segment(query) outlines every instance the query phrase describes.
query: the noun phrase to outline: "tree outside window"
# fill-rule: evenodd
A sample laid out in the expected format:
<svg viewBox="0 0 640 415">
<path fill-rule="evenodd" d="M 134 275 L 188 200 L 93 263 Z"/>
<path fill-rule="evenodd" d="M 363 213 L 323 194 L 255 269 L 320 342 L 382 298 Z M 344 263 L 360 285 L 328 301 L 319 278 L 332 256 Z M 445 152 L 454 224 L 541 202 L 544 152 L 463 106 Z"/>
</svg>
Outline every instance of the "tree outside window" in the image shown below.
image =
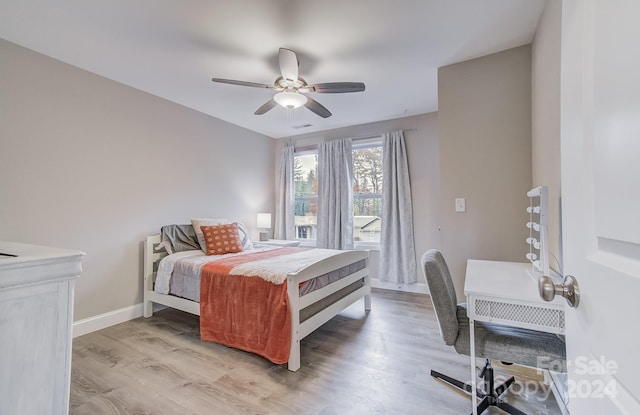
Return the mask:
<svg viewBox="0 0 640 415">
<path fill-rule="evenodd" d="M 353 149 L 353 179 L 354 237 L 355 241 L 370 242 L 379 242 L 382 217 L 382 146 L 380 142 L 356 145 Z M 296 238 L 304 240 L 316 240 L 318 191 L 317 170 L 317 149 L 301 152 L 296 152 L 294 159 L 295 219 Z"/>
<path fill-rule="evenodd" d="M 379 242 L 382 217 L 382 189 L 383 185 L 382 152 L 382 147 L 380 143 L 353 146 L 353 177 L 354 237 L 355 241 L 372 242 Z"/>
<path fill-rule="evenodd" d="M 316 240 L 317 218 L 318 186 L 317 173 L 318 166 L 317 159 L 317 151 L 314 150 L 306 152 L 296 153 L 294 157 L 294 181 L 295 203 L 294 207 L 296 239 L 312 240 Z"/>
</svg>

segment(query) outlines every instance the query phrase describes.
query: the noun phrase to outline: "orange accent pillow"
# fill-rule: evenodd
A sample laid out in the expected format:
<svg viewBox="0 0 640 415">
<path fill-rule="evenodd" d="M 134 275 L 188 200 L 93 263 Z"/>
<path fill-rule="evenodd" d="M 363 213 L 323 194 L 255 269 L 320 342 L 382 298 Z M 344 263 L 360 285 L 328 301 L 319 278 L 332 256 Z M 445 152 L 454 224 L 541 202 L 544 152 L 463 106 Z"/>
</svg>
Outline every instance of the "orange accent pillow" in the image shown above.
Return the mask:
<svg viewBox="0 0 640 415">
<path fill-rule="evenodd" d="M 238 224 L 235 222 L 228 224 L 221 224 L 209 226 L 202 226 L 200 227 L 203 233 L 206 246 L 206 255 L 220 255 L 230 253 L 234 253 L 243 251 L 243 247 L 238 228 Z"/>
</svg>

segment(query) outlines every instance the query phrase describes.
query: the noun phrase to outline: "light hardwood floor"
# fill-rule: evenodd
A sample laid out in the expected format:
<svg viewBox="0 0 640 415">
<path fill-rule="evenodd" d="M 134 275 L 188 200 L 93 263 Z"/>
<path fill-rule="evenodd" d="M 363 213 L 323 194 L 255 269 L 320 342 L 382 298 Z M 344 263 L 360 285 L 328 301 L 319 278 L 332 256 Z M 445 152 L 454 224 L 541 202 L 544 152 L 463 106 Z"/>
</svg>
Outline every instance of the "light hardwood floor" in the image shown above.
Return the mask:
<svg viewBox="0 0 640 415">
<path fill-rule="evenodd" d="M 373 289 L 372 311 L 366 314 L 360 300 L 302 341 L 302 368 L 295 373 L 255 355 L 215 344 L 199 341 L 198 317 L 170 309 L 161 311 L 149 319 L 140 318 L 76 338 L 73 343 L 72 379 L 70 414 L 315 414 L 319 415 L 380 414 L 470 414 L 470 401 L 468 397 L 433 379 L 430 375 L 431 368 L 465 381 L 470 379 L 469 357 L 459 355 L 442 341 L 429 297 L 425 295 Z M 507 400 L 529 414 L 560 414 L 553 396 L 545 397 L 547 389 L 542 383 L 520 377 L 515 393 L 509 393 Z M 503 412 L 494 408 L 487 413 L 498 414 Z"/>
</svg>

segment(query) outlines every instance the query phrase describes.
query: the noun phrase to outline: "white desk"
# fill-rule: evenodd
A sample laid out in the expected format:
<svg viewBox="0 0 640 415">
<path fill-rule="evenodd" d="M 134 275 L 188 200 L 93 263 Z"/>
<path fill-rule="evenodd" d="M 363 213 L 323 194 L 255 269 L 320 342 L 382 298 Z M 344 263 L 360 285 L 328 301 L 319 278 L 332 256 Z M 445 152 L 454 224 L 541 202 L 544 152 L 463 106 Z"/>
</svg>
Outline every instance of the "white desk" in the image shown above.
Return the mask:
<svg viewBox="0 0 640 415">
<path fill-rule="evenodd" d="M 539 297 L 537 279 L 531 275 L 532 265 L 528 263 L 521 263 L 475 260 L 468 260 L 464 290 L 468 305 L 468 314 L 470 325 L 470 343 L 472 391 L 476 390 L 474 321 L 481 321 L 518 327 L 559 334 L 563 334 L 565 325 L 564 312 L 565 299 L 557 297 L 551 302 L 546 302 Z M 475 396 L 472 400 L 473 406 L 473 415 L 477 414 Z"/>
</svg>

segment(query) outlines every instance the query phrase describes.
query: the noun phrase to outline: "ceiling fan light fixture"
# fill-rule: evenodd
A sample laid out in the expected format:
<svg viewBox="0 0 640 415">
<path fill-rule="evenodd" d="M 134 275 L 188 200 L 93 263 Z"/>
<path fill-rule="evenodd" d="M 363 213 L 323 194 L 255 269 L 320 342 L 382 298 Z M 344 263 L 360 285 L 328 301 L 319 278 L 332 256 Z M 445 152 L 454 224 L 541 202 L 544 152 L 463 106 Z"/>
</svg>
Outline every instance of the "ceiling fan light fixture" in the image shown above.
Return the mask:
<svg viewBox="0 0 640 415">
<path fill-rule="evenodd" d="M 316 100 L 302 93 L 331 93 L 329 94 L 360 92 L 365 91 L 365 84 L 361 82 L 333 82 L 314 84 L 309 85 L 304 79 L 300 77 L 298 72 L 299 62 L 295 52 L 285 48 L 280 48 L 279 55 L 280 76 L 274 81 L 273 85 L 229 79 L 217 78 L 212 78 L 212 82 L 274 90 L 278 92 L 255 111 L 253 115 L 262 115 L 279 105 L 288 109 L 298 108 L 304 106 L 313 113 L 322 118 L 327 118 L 332 116 L 331 112 Z"/>
<path fill-rule="evenodd" d="M 301 107 L 307 103 L 307 97 L 297 92 L 284 91 L 276 94 L 273 98 L 278 104 L 286 108 L 292 109 Z"/>
</svg>

